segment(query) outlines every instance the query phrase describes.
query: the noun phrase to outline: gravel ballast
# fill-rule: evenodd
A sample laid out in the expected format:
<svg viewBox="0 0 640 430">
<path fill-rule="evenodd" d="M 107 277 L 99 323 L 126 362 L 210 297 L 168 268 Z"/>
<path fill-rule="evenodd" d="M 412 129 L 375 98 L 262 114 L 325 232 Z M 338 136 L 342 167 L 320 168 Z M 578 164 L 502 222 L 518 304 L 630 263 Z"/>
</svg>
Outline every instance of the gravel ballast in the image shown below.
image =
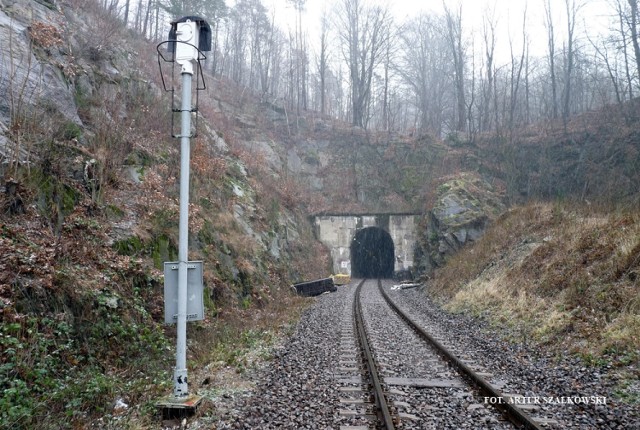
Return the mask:
<svg viewBox="0 0 640 430">
<path fill-rule="evenodd" d="M 360 415 L 346 415 L 345 411 L 366 409 L 366 405 L 345 405 L 345 378 L 358 374 L 349 372 L 341 365 L 347 358 L 352 330 L 352 304 L 356 283 L 354 279 L 350 285 L 339 287 L 337 292 L 316 297 L 312 306 L 304 312 L 295 331 L 288 340 L 274 350 L 270 360 L 244 376 L 254 379 L 253 387 L 244 391 L 226 392 L 212 397 L 212 415 L 191 422 L 187 428 L 244 429 L 336 429 L 349 425 L 365 425 L 369 422 Z M 578 429 L 640 429 L 637 406 L 627 405 L 615 400 L 613 393 L 615 383 L 606 375 L 606 370 L 588 367 L 571 357 L 559 358 L 523 345 L 517 345 L 502 340 L 478 319 L 446 313 L 432 302 L 422 288 L 395 290 L 391 281 L 384 281 L 384 287 L 392 299 L 437 336 L 445 338 L 456 354 L 462 355 L 478 370 L 492 374 L 491 380 L 509 392 L 533 398 L 552 398 L 559 401 L 563 398 L 594 396 L 606 397 L 607 405 L 594 405 L 555 403 L 545 405 L 532 414 L 554 419 L 547 428 Z M 452 381 L 459 378 L 453 369 L 438 362 L 439 358 L 385 305 L 374 281 L 368 281 L 363 290 L 363 309 L 367 329 L 383 377 L 439 379 Z M 406 386 L 390 386 L 390 396 L 402 418 L 402 429 L 492 429 L 513 428 L 477 393 L 469 387 L 421 388 Z M 359 368 L 362 364 L 356 353 L 353 359 Z M 355 397 L 366 395 L 356 392 Z"/>
</svg>

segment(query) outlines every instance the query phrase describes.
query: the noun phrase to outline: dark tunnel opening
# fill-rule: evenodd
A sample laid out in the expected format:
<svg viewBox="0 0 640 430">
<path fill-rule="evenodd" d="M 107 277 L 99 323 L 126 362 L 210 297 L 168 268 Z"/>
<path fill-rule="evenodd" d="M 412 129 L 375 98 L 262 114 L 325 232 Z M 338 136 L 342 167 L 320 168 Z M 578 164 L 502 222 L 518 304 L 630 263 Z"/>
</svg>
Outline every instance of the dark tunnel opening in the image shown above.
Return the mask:
<svg viewBox="0 0 640 430">
<path fill-rule="evenodd" d="M 358 278 L 392 278 L 394 271 L 394 244 L 389 234 L 381 228 L 375 227 L 367 227 L 357 232 L 351 242 L 351 276 Z"/>
</svg>

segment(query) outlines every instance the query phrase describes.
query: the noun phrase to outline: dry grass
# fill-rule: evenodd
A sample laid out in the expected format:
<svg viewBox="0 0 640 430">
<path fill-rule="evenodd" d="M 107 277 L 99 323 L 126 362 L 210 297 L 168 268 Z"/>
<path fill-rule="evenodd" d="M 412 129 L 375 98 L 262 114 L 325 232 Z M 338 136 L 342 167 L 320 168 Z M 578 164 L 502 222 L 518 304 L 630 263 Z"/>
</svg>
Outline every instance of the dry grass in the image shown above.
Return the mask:
<svg viewBox="0 0 640 430">
<path fill-rule="evenodd" d="M 446 268 L 436 273 L 433 283 L 434 289 L 440 296 L 450 298 L 458 291 L 460 287 L 472 281 L 484 271 L 490 268 L 503 259 L 505 250 L 515 248 L 536 231 L 542 230 L 549 221 L 549 207 L 539 205 L 521 208 L 507 212 L 499 218 L 490 230 L 486 232 L 483 238 L 450 259 Z"/>
<path fill-rule="evenodd" d="M 229 306 L 222 309 L 215 318 L 199 323 L 189 335 L 194 341 L 191 351 L 191 357 L 195 362 L 196 379 L 210 377 L 226 369 L 233 368 L 235 373 L 242 373 L 270 357 L 272 347 L 290 333 L 302 312 L 313 301 L 291 294 L 286 286 L 266 286 L 260 291 L 256 291 L 252 297 L 254 305 L 247 309 Z"/>
<path fill-rule="evenodd" d="M 493 323 L 511 328 L 511 332 L 516 337 L 574 352 L 590 357 L 608 357 L 615 361 L 637 360 L 640 347 L 640 300 L 638 281 L 640 270 L 640 213 L 630 211 L 606 213 L 591 208 L 557 204 L 539 203 L 511 210 L 499 219 L 483 238 L 451 259 L 448 265 L 436 274 L 430 285 L 434 294 L 452 310 L 487 316 Z"/>
</svg>

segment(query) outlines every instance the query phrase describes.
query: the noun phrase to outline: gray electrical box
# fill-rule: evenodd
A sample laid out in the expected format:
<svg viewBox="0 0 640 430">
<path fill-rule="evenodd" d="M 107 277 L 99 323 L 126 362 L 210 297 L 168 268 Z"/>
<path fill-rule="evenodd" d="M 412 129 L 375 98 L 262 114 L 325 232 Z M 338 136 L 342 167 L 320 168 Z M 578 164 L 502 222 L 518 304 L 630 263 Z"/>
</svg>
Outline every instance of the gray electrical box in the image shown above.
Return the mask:
<svg viewBox="0 0 640 430">
<path fill-rule="evenodd" d="M 187 263 L 187 314 L 186 318 L 187 322 L 192 321 L 204 320 L 203 285 L 203 265 L 202 261 L 191 261 Z M 169 324 L 173 324 L 177 323 L 178 306 L 178 283 L 179 262 L 164 262 L 164 291 L 165 313 L 165 323 Z"/>
</svg>

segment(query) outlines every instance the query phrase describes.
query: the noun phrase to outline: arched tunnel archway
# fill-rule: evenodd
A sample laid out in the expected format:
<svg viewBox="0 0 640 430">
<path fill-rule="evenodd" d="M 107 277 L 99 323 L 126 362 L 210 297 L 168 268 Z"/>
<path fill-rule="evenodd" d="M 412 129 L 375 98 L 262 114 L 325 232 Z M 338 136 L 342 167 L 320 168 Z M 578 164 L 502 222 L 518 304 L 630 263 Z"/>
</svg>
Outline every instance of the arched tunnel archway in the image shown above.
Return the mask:
<svg viewBox="0 0 640 430">
<path fill-rule="evenodd" d="M 350 246 L 351 256 L 351 276 L 361 278 L 392 278 L 394 271 L 394 258 L 395 254 L 393 241 L 390 235 L 384 230 L 378 227 L 367 227 L 356 232 Z"/>
</svg>

